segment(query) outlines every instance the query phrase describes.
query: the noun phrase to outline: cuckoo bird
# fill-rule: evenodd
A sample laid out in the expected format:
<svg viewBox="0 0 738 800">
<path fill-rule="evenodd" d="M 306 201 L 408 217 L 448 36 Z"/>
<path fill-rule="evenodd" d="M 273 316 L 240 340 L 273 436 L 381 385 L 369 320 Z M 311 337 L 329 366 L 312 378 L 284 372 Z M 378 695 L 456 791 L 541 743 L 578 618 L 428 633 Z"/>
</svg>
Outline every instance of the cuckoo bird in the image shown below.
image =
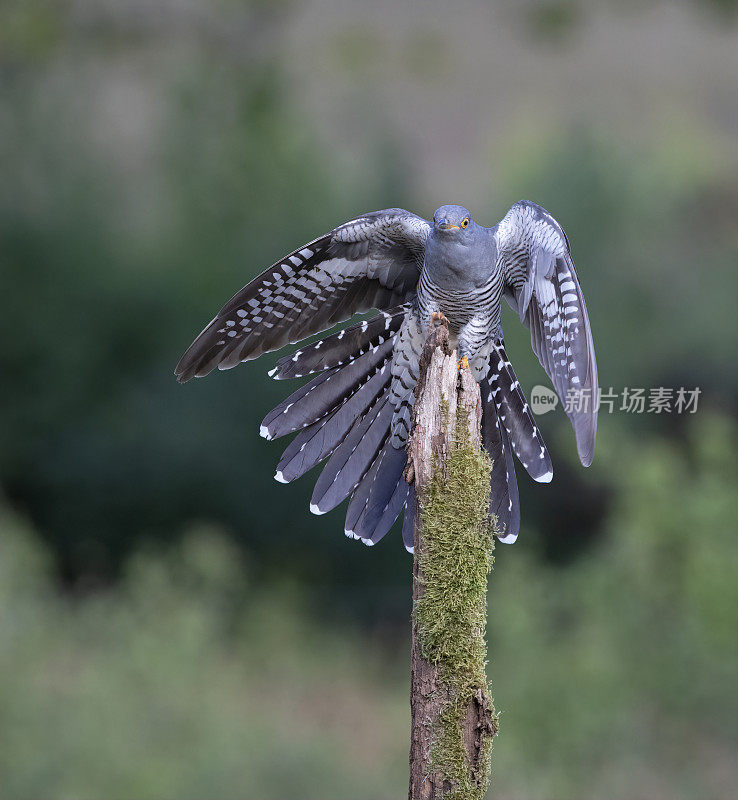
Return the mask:
<svg viewBox="0 0 738 800">
<path fill-rule="evenodd" d="M 493 463 L 490 485 L 490 513 L 497 516 L 500 541 L 513 542 L 518 537 L 520 514 L 513 453 L 534 480 L 547 483 L 553 476 L 551 459 L 505 350 L 501 321 L 501 304 L 503 296 L 530 331 L 532 347 L 563 403 L 574 430 L 579 457 L 585 467 L 592 462 L 596 431 L 597 370 L 589 320 L 565 232 L 546 210 L 532 202 L 518 201 L 498 224 L 488 228 L 475 222 L 466 208 L 448 204 L 437 209 L 431 222 L 400 208 L 377 211 L 353 219 L 287 255 L 234 294 L 181 357 L 175 373 L 181 382 L 241 363 L 323 332 L 361 312 L 377 309 L 380 313 L 325 337 L 281 358 L 270 375 L 278 380 L 314 375 L 265 417 L 260 432 L 267 440 L 296 432 L 278 464 L 276 479 L 287 484 L 327 458 L 312 496 L 311 511 L 322 515 L 349 497 L 344 533 L 371 546 L 381 540 L 404 509 L 403 543 L 411 551 L 414 496 L 403 475 L 421 352 L 431 320 L 446 315 L 453 347 L 457 347 L 460 368 L 469 368 L 481 387 L 483 440 Z"/>
</svg>

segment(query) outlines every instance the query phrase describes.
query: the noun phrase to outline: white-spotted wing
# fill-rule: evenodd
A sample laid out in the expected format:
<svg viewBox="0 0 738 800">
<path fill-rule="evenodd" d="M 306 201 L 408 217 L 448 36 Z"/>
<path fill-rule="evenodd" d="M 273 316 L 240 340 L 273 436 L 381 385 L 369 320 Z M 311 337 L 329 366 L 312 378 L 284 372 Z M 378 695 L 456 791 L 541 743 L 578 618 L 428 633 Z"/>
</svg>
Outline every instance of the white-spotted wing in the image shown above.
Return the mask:
<svg viewBox="0 0 738 800">
<path fill-rule="evenodd" d="M 339 226 L 329 233 L 292 252 L 254 279 L 231 299 L 193 342 L 178 364 L 175 373 L 181 382 L 206 375 L 216 367 L 226 369 L 327 329 L 361 311 L 393 308 L 414 295 L 423 261 L 425 242 L 432 228 L 426 220 L 402 209 L 389 209 L 364 215 Z"/>
<path fill-rule="evenodd" d="M 574 266 L 567 238 L 562 228 L 544 208 L 527 201 L 520 201 L 514 205 L 495 229 L 498 262 L 504 273 L 506 286 L 505 297 L 530 330 L 532 346 L 561 400 L 575 432 L 580 460 L 586 467 L 592 462 L 597 422 L 597 370 L 594 349 L 586 307 Z"/>
</svg>

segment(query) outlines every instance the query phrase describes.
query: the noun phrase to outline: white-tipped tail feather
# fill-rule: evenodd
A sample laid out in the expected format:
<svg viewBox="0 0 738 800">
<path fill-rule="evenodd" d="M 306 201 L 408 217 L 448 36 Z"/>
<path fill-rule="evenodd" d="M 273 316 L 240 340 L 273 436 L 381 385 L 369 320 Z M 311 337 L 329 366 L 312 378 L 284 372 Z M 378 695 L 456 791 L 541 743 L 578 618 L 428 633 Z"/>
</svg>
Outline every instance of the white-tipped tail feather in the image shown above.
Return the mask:
<svg viewBox="0 0 738 800">
<path fill-rule="evenodd" d="M 281 471 L 277 471 L 274 476 L 274 478 L 277 482 L 284 483 L 288 483 L 288 482 L 284 477 L 282 472 Z"/>
</svg>

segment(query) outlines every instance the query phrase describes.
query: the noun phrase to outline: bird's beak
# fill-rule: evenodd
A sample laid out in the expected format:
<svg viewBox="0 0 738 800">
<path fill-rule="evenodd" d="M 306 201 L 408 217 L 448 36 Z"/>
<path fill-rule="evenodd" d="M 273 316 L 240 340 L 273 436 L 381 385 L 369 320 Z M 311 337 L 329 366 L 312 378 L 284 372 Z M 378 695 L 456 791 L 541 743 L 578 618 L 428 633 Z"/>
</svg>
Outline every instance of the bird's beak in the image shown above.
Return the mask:
<svg viewBox="0 0 738 800">
<path fill-rule="evenodd" d="M 438 222 L 436 227 L 440 230 L 444 230 L 459 229 L 460 226 L 449 223 L 445 220 Z"/>
</svg>

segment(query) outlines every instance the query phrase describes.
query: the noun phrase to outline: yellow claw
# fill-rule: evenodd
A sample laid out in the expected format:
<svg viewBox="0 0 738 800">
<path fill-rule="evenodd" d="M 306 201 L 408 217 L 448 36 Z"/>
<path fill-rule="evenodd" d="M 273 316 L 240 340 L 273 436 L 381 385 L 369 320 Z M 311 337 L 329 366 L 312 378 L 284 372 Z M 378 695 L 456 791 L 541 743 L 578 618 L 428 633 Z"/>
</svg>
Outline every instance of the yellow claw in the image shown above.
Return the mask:
<svg viewBox="0 0 738 800">
<path fill-rule="evenodd" d="M 463 369 L 461 368 L 469 369 L 469 364 L 468 359 L 466 355 L 465 354 L 459 362 L 458 361 L 457 370 Z"/>
<path fill-rule="evenodd" d="M 445 318 L 443 313 L 439 311 L 433 311 L 430 316 L 430 321 L 431 325 L 437 322 L 442 322 Z"/>
</svg>

